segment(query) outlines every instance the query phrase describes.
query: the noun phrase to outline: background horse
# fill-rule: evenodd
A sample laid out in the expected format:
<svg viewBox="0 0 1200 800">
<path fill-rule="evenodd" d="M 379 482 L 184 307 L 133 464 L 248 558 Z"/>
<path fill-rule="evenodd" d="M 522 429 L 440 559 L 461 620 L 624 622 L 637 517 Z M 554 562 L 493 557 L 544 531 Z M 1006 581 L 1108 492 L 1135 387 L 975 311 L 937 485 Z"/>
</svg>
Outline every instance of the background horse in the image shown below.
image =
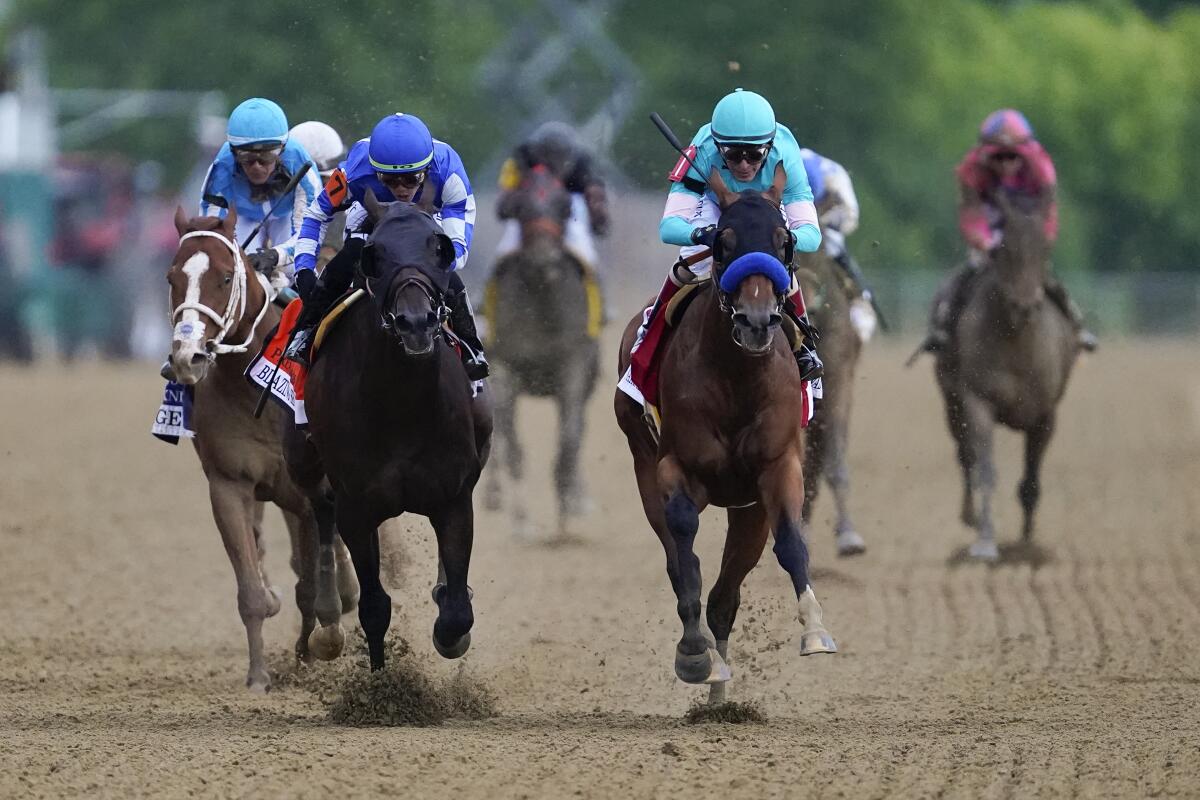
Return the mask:
<svg viewBox="0 0 1200 800">
<path fill-rule="evenodd" d="M 290 415 L 269 403 L 264 420 L 252 416 L 259 394 L 244 377 L 246 367 L 262 347 L 266 333 L 281 316 L 270 300 L 265 279 L 250 270 L 234 238 L 236 214 L 232 208 L 224 220 L 206 217 L 188 220 L 179 208 L 174 221 L 182 240 L 168 273 L 174 329 L 170 360 L 180 383 L 195 386 L 193 442 L 207 479 L 213 514 L 237 578 L 239 612 L 246 629 L 250 660 L 247 683 L 252 690 L 267 692 L 271 684 L 263 653 L 262 623 L 280 609 L 280 598 L 263 569 L 264 545 L 262 531 L 264 501 L 273 501 L 282 510 L 291 539 L 293 569 L 297 576 L 295 598 L 303 618 L 295 648 L 298 659 L 332 658 L 340 654 L 344 640 L 339 617 L 357 601 L 357 586 L 342 550 L 342 570 L 337 572 L 331 509 L 315 509 L 289 477 L 283 460 L 282 431 L 293 424 Z M 324 523 L 318 526 L 318 510 Z"/>
<path fill-rule="evenodd" d="M 497 367 L 491 382 L 496 408 L 496 440 L 501 460 L 513 485 L 506 496 L 511 510 L 514 530 L 519 536 L 528 534 L 527 512 L 520 485 L 524 471 L 524 452 L 517 435 L 515 418 L 517 399 L 522 395 L 554 398 L 558 412 L 558 444 L 554 475 L 558 504 L 558 534 L 566 535 L 570 519 L 586 511 L 586 493 L 577 462 L 584 433 L 586 404 L 594 389 L 599 370 L 598 326 L 601 312 L 599 295 L 594 283 L 589 287 L 583 263 L 564 246 L 564 226 L 571 213 L 571 197 L 559 179 L 542 166 L 529 171 L 520 187 L 506 197 L 506 213 L 520 222 L 521 247 L 498 262 L 489 285 L 485 305 L 490 327 L 489 353 Z M 499 469 L 491 469 L 487 481 L 486 504 L 492 510 L 500 508 L 502 499 Z"/>
<path fill-rule="evenodd" d="M 822 248 L 814 253 L 802 253 L 796 255 L 797 275 L 801 284 L 811 319 L 820 332 L 819 350 L 824 359 L 823 397 L 807 430 L 805 465 L 805 493 L 803 519 L 806 531 L 810 527 L 813 508 L 823 476 L 832 490 L 836 512 L 834 531 L 838 555 L 847 556 L 865 552 L 866 545 L 850 518 L 848 508 L 850 481 L 848 461 L 848 433 L 855 374 L 863 343 L 851 324 L 849 314 L 850 303 L 845 287 L 845 274 Z"/>
<path fill-rule="evenodd" d="M 378 527 L 383 521 L 409 511 L 430 518 L 438 543 L 439 577 L 432 593 L 439 612 L 433 630 L 434 646 L 443 657 L 458 658 L 469 648 L 473 614 L 467 581 L 474 531 L 472 492 L 487 458 L 491 432 L 491 409 L 483 391 L 475 398 L 459 357 L 444 335 L 443 324 L 449 313 L 443 301 L 454 256 L 453 244 L 429 214 L 409 203 L 393 203 L 384 214 L 371 194 L 366 205 L 376 227 L 363 252 L 358 280 L 370 296 L 349 307 L 322 345 L 307 378 L 305 395 L 309 441 L 294 435 L 289 450 L 289 467 L 310 492 L 315 490 L 313 475 L 327 474 L 334 491 L 338 528 L 350 551 L 362 589 L 359 611 L 373 670 L 384 665 L 384 637 L 391 620 L 391 600 L 381 584 Z"/>
<path fill-rule="evenodd" d="M 710 701 L 721 701 L 731 673 L 726 663 L 728 640 L 740 601 L 740 585 L 760 557 L 769 533 L 774 532 L 776 557 L 792 579 L 803 627 L 801 655 L 836 651 L 809 580 L 808 549 L 801 535 L 804 443 L 801 415 L 803 387 L 792 352 L 784 336 L 776 336 L 782 321 L 782 301 L 792 278 L 782 263 L 789 237 L 778 207 L 787 176 L 780 165 L 770 192 L 731 194 L 715 170 L 709 180 L 723 208 L 713 252 L 713 284 L 697 297 L 662 351 L 659 390 L 662 431 L 657 447 L 643 419 L 643 408 L 618 389 L 615 402 L 618 421 L 627 438 L 645 513 L 663 546 L 683 628 L 675 659 L 675 674 L 686 683 L 711 683 Z M 708 597 L 706 632 L 700 623 L 701 568 L 693 547 L 701 511 L 710 504 L 727 508 L 729 524 L 720 574 Z M 624 373 L 641 314 L 629 322 L 622 343 L 619 370 Z M 739 263 L 763 265 L 740 276 L 735 269 Z M 735 268 L 729 281 L 722 280 L 732 264 Z"/>
<path fill-rule="evenodd" d="M 955 441 L 964 484 L 961 516 L 964 523 L 977 529 L 977 538 L 968 551 L 972 557 L 991 561 L 998 557 L 991 512 L 991 497 L 995 483 L 992 448 L 994 426 L 997 421 L 1026 435 L 1024 475 L 1017 490 L 1024 513 L 1023 538 L 1030 541 L 1034 525 L 1034 513 L 1040 492 L 1040 465 L 1055 426 L 1055 415 L 1079 350 L 1078 338 L 1068 318 L 1044 297 L 1051 247 L 1043 233 L 1048 204 L 1000 194 L 997 199 L 1005 218 L 1004 240 L 985 267 L 972 277 L 949 345 L 936 355 L 936 377 L 945 401 L 948 426 Z"/>
</svg>

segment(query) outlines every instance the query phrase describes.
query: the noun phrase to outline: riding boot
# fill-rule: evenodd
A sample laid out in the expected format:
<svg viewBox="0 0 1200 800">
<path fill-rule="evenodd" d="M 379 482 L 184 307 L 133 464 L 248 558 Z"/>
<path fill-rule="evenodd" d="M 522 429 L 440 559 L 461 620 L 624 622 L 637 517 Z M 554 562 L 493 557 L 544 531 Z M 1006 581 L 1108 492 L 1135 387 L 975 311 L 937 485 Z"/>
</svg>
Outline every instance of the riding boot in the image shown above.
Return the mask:
<svg viewBox="0 0 1200 800">
<path fill-rule="evenodd" d="M 462 360 L 468 377 L 471 381 L 478 381 L 488 377 L 490 370 L 477 329 L 468 295 L 460 276 L 456 272 L 451 274 L 446 299 L 450 312 L 449 322 L 452 330 L 463 346 Z"/>
<path fill-rule="evenodd" d="M 785 298 L 783 309 L 795 325 L 801 338 L 797 341 L 794 353 L 802 380 L 815 380 L 823 376 L 823 363 L 816 351 L 820 336 L 816 327 L 811 322 L 807 313 L 801 289 L 797 285 L 796 290 Z"/>
<path fill-rule="evenodd" d="M 354 276 L 354 271 L 365 242 L 360 239 L 349 239 L 341 250 L 330 260 L 303 306 L 295 327 L 291 342 L 285 353 L 284 358 L 309 367 L 311 359 L 311 346 L 315 331 L 330 305 L 348 290 Z"/>
<path fill-rule="evenodd" d="M 1044 287 L 1047 296 L 1056 307 L 1060 309 L 1074 327 L 1081 347 L 1091 353 L 1098 348 L 1098 340 L 1094 333 L 1084 327 L 1082 312 L 1069 296 L 1065 287 L 1055 276 L 1048 276 Z"/>
<path fill-rule="evenodd" d="M 934 353 L 942 351 L 950 344 L 953 329 L 956 323 L 969 286 L 978 269 L 968 266 L 964 266 L 955 271 L 937 291 L 931 311 L 929 332 L 917 351 Z"/>
<path fill-rule="evenodd" d="M 641 391 L 646 401 L 651 404 L 657 404 L 657 362 L 658 348 L 664 336 L 667 326 L 667 306 L 683 286 L 683 281 L 676 277 L 676 271 L 673 267 L 654 301 L 643 313 L 643 319 L 631 348 L 629 369 L 631 382 Z"/>
</svg>

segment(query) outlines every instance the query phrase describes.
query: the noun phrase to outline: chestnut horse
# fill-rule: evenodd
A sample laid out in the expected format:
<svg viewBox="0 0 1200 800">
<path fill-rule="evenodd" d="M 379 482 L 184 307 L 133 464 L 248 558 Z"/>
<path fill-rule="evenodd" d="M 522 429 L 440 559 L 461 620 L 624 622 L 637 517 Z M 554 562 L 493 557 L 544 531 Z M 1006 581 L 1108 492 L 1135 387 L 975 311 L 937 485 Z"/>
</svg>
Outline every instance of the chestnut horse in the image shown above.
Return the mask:
<svg viewBox="0 0 1200 800">
<path fill-rule="evenodd" d="M 802 627 L 801 655 L 837 652 L 832 638 L 823 625 L 821 608 L 810 584 L 808 548 L 801 535 L 804 488 L 803 466 L 805 441 L 801 415 L 803 386 L 791 348 L 780 331 L 783 301 L 792 276 L 784 264 L 790 235 L 781 216 L 780 203 L 787 176 L 780 164 L 770 191 L 731 193 L 714 169 L 709 181 L 722 210 L 713 250 L 713 283 L 697 296 L 662 351 L 659 392 L 662 427 L 658 444 L 645 423 L 641 406 L 618 389 L 615 401 L 617 420 L 629 443 L 644 511 L 665 550 L 668 576 L 676 595 L 684 633 L 676 648 L 675 673 L 686 683 L 711 683 L 710 702 L 720 702 L 731 673 L 726 663 L 728 641 L 740 600 L 740 584 L 760 558 L 769 534 L 774 533 L 774 553 L 793 582 Z M 728 526 L 720 574 L 708 597 L 707 632 L 701 625 L 701 566 L 693 548 L 701 511 L 709 505 L 727 508 Z M 620 353 L 619 375 L 625 371 L 641 314 L 627 325 Z"/>
<path fill-rule="evenodd" d="M 194 386 L 193 441 L 207 480 L 213 514 L 235 573 L 239 613 L 246 628 L 250 661 L 246 686 L 255 691 L 267 692 L 271 683 L 263 652 L 262 623 L 280 610 L 280 596 L 263 571 L 263 502 L 272 501 L 282 510 L 291 539 L 291 565 L 297 576 L 295 597 L 303 619 L 295 649 L 298 659 L 331 659 L 340 654 L 344 640 L 339 616 L 357 601 L 358 588 L 344 552 L 336 553 L 331 508 L 314 508 L 286 472 L 281 435 L 294 422 L 272 403 L 263 419 L 252 416 L 259 394 L 244 378 L 245 369 L 263 345 L 265 335 L 281 314 L 272 304 L 267 279 L 248 268 L 245 256 L 235 241 L 236 212 L 231 208 L 225 220 L 205 216 L 189 220 L 179 208 L 174 219 L 181 240 L 168 274 L 174 330 L 170 360 L 180 383 Z"/>
</svg>

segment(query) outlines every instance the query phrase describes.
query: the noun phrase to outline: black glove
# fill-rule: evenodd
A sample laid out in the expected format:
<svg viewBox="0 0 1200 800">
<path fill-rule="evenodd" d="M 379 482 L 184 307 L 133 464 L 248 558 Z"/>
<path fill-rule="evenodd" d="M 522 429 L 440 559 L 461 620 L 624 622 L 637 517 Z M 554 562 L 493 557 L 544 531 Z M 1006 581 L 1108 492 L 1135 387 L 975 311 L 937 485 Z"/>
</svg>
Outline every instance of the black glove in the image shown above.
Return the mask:
<svg viewBox="0 0 1200 800">
<path fill-rule="evenodd" d="M 258 272 L 269 275 L 279 263 L 279 252 L 272 248 L 267 248 L 248 255 L 249 264 Z"/>
<path fill-rule="evenodd" d="M 712 248 L 714 242 L 716 237 L 717 228 L 717 224 L 712 224 L 702 227 L 693 229 L 690 236 L 691 240 L 694 244 Z"/>
<path fill-rule="evenodd" d="M 294 285 L 297 291 L 304 302 L 308 303 L 314 292 L 318 284 L 318 278 L 314 270 L 310 269 L 297 270 L 294 280 Z"/>
</svg>

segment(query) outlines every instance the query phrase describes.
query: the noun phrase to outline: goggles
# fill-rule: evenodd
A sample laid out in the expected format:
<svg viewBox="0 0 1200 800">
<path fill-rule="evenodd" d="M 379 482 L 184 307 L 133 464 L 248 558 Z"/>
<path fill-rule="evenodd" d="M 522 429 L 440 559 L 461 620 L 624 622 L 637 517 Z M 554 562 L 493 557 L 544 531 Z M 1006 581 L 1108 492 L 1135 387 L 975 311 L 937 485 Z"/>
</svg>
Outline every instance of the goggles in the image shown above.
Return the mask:
<svg viewBox="0 0 1200 800">
<path fill-rule="evenodd" d="M 248 166 L 256 163 L 265 166 L 273 165 L 279 158 L 282 148 L 278 146 L 264 149 L 238 149 L 234 151 L 234 157 L 239 165 Z"/>
<path fill-rule="evenodd" d="M 719 145 L 718 149 L 722 157 L 727 164 L 735 164 L 741 162 L 752 164 L 759 164 L 764 160 L 771 148 L 771 143 L 760 145 L 737 144 Z"/>
<path fill-rule="evenodd" d="M 1020 158 L 1020 155 L 1011 151 L 1000 151 L 991 156 L 992 160 L 999 162 L 1016 160 Z"/>
<path fill-rule="evenodd" d="M 409 189 L 419 187 L 425 180 L 426 173 L 423 169 L 422 171 L 409 173 L 393 173 L 377 172 L 376 175 L 380 182 L 389 187 L 394 186 L 398 186 Z"/>
</svg>

